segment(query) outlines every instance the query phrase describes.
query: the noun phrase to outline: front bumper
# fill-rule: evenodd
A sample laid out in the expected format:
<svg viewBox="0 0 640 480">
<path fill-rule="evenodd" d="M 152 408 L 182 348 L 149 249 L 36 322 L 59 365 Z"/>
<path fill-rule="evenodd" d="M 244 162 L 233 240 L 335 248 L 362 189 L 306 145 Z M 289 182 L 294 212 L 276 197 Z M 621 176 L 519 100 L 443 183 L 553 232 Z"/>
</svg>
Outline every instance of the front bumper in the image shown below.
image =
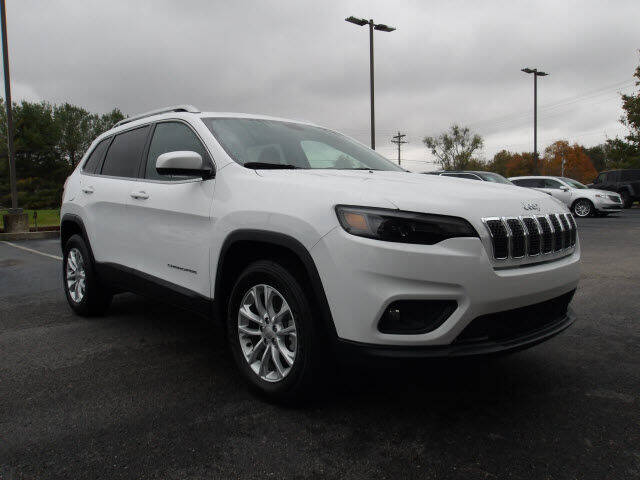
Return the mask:
<svg viewBox="0 0 640 480">
<path fill-rule="evenodd" d="M 605 212 L 612 213 L 621 211 L 623 207 L 622 203 L 614 202 L 608 199 L 597 199 L 594 203 L 595 209 L 600 212 Z"/>
<path fill-rule="evenodd" d="M 482 242 L 476 238 L 453 238 L 435 245 L 414 245 L 384 242 L 350 235 L 338 227 L 325 236 L 310 250 L 323 285 L 339 341 L 343 344 L 364 344 L 366 349 L 370 347 L 408 348 L 439 347 L 438 357 L 447 349 L 459 351 L 486 351 L 506 349 L 505 345 L 451 346 L 471 321 L 481 316 L 538 304 L 575 290 L 578 284 L 580 250 L 578 242 L 573 250 L 564 257 L 533 265 L 496 266 L 490 259 Z M 378 323 L 387 306 L 397 300 L 456 300 L 458 307 L 442 324 L 432 331 L 416 334 L 393 334 L 379 332 Z M 538 332 L 544 340 L 572 323 L 568 319 L 565 325 L 561 322 L 549 331 L 549 335 Z M 543 340 L 524 338 L 511 347 Z"/>
</svg>

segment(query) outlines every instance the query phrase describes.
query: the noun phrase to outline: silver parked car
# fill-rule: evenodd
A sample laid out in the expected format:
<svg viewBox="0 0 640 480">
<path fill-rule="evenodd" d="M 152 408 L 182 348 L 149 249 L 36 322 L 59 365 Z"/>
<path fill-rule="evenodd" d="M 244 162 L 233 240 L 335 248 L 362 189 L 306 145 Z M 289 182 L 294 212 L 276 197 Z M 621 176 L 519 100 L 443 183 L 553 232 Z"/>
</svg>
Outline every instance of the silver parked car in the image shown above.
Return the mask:
<svg viewBox="0 0 640 480">
<path fill-rule="evenodd" d="M 622 200 L 619 194 L 612 192 L 590 188 L 575 180 L 566 177 L 546 176 L 521 176 L 508 178 L 513 184 L 534 189 L 548 194 L 564 203 L 577 217 L 587 217 L 593 215 L 606 215 L 610 213 L 619 212 L 622 208 Z"/>
</svg>

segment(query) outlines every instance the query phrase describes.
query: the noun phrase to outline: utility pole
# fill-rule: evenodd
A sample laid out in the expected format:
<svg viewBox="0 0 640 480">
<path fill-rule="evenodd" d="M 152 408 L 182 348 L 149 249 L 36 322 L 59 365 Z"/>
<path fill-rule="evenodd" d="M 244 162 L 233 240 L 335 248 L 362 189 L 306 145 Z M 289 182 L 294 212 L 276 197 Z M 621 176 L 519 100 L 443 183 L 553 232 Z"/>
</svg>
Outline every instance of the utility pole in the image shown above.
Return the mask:
<svg viewBox="0 0 640 480">
<path fill-rule="evenodd" d="M 375 24 L 373 19 L 368 20 L 351 16 L 345 19 L 348 22 L 360 26 L 369 25 L 369 36 L 370 70 L 370 94 L 371 124 L 371 148 L 375 150 L 375 119 L 374 96 L 374 58 L 373 31 L 376 30 L 386 32 L 391 32 L 395 30 L 395 28 L 384 24 Z"/>
<path fill-rule="evenodd" d="M 533 74 L 534 82 L 534 157 L 535 167 L 538 173 L 540 173 L 540 168 L 538 160 L 537 141 L 537 76 L 546 76 L 550 74 L 542 71 L 538 71 L 535 67 L 534 69 L 528 68 L 522 68 L 521 71 L 528 74 Z"/>
<path fill-rule="evenodd" d="M 5 0 L 0 0 L 0 11 L 2 35 L 2 46 L 4 70 L 5 99 L 7 114 L 7 138 L 8 158 L 10 175 L 11 209 L 10 213 L 22 213 L 18 208 L 18 202 L 16 180 L 16 171 L 15 156 L 13 140 L 13 132 L 12 105 L 10 83 L 9 61 L 8 56 L 7 29 Z"/>
<path fill-rule="evenodd" d="M 398 150 L 398 165 L 401 166 L 401 145 L 406 143 L 408 142 L 402 139 L 407 136 L 405 135 L 407 134 L 402 134 L 399 130 L 397 134 L 397 135 L 392 137 L 391 141 L 392 143 L 397 144 Z"/>
</svg>

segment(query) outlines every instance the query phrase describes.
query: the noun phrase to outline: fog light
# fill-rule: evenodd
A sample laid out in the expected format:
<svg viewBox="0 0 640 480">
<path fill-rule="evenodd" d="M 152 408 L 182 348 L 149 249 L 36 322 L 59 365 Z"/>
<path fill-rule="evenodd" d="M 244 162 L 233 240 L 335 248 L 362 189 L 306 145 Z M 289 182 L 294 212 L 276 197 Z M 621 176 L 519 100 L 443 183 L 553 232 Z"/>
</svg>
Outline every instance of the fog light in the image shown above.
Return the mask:
<svg viewBox="0 0 640 480">
<path fill-rule="evenodd" d="M 434 330 L 444 323 L 449 316 L 457 309 L 457 302 L 454 300 L 402 300 L 391 303 L 385 310 L 378 324 L 378 328 L 380 332 L 390 334 L 422 334 Z"/>
</svg>

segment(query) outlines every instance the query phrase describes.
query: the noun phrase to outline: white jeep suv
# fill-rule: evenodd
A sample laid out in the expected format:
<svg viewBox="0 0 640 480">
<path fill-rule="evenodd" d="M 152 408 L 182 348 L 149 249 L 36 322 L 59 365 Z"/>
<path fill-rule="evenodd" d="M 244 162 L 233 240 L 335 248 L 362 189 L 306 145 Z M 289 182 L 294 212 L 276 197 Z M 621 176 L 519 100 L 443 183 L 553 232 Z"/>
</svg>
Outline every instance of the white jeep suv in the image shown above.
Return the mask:
<svg viewBox="0 0 640 480">
<path fill-rule="evenodd" d="M 223 320 L 238 369 L 255 388 L 275 397 L 294 397 L 310 384 L 324 356 L 424 357 L 481 354 L 515 350 L 546 340 L 569 326 L 575 318 L 568 307 L 578 283 L 580 250 L 575 221 L 567 209 L 547 195 L 513 186 L 406 172 L 367 147 L 336 132 L 307 123 L 254 115 L 200 112 L 192 106 L 179 106 L 128 118 L 97 138 L 66 183 L 61 214 L 64 289 L 72 309 L 82 315 L 103 314 L 115 293 L 130 291 L 179 305 Z"/>
</svg>

